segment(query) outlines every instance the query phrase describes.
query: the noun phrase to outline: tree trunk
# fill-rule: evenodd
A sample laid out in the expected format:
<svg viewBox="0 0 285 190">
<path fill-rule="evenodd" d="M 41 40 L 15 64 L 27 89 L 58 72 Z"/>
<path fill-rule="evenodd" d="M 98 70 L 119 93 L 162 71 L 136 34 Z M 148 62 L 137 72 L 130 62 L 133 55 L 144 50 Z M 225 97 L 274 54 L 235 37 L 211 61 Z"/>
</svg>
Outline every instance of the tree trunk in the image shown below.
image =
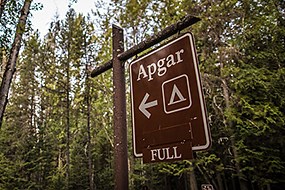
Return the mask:
<svg viewBox="0 0 285 190">
<path fill-rule="evenodd" d="M 199 170 L 203 177 L 206 183 L 208 183 L 214 186 L 215 189 L 218 189 L 218 186 L 212 176 L 208 174 L 207 173 L 205 168 L 201 169 L 203 168 L 199 167 L 199 165 L 197 165 L 198 170 Z"/>
<path fill-rule="evenodd" d="M 225 176 L 225 174 L 226 176 L 225 171 L 222 176 L 224 183 L 225 190 L 229 190 L 228 184 Z"/>
<path fill-rule="evenodd" d="M 90 119 L 91 111 L 91 103 L 90 98 L 91 100 L 90 91 L 89 74 L 87 74 L 86 83 L 86 95 L 87 113 L 87 137 L 88 135 L 87 145 L 88 151 L 87 149 L 88 159 L 88 166 L 89 184 L 90 190 L 94 190 L 95 189 L 94 186 L 93 174 L 92 159 L 91 148 L 92 150 L 91 143 L 91 130 L 90 123 L 91 117 Z M 86 70 L 88 73 L 88 69 L 86 66 Z"/>
<path fill-rule="evenodd" d="M 221 173 L 218 173 L 217 176 L 217 178 L 219 190 L 224 190 L 223 181 Z"/>
<path fill-rule="evenodd" d="M 2 80 L 5 68 L 6 68 L 7 61 L 6 52 L 2 50 L 0 50 L 1 51 L 3 52 L 1 53 L 0 54 L 2 57 L 1 61 L 2 61 L 0 69 L 0 79 Z"/>
<path fill-rule="evenodd" d="M 21 15 L 18 22 L 16 31 L 14 39 L 7 64 L 4 72 L 3 77 L 1 84 L 0 91 L 0 127 L 1 127 L 5 110 L 8 100 L 8 95 L 11 83 L 14 73 L 16 69 L 16 63 L 18 56 L 21 44 L 23 33 L 24 35 L 26 23 L 32 1 L 33 0 L 25 0 L 24 4 L 21 10 Z"/>
<path fill-rule="evenodd" d="M 198 190 L 198 188 L 195 174 L 193 164 L 191 163 L 189 175 L 190 181 L 190 189 L 193 190 Z"/>
<path fill-rule="evenodd" d="M 235 144 L 235 139 L 233 129 L 233 124 L 231 121 L 227 121 L 229 128 L 230 140 L 233 151 L 233 155 L 235 160 L 235 165 L 236 171 L 238 175 L 238 179 L 240 187 L 240 189 L 244 190 L 248 190 L 247 183 L 240 175 L 241 174 L 240 170 L 240 166 L 238 161 L 237 160 L 238 156 L 238 152 L 236 147 Z M 221 78 L 222 84 L 223 93 L 226 105 L 226 109 L 229 109 L 230 107 L 230 102 L 228 86 L 226 80 L 222 79 Z M 221 68 L 223 68 L 223 64 L 221 64 Z"/>
<path fill-rule="evenodd" d="M 7 0 L 0 0 L 0 20 L 1 20 L 3 12 L 4 12 L 4 9 L 7 2 Z"/>
<path fill-rule="evenodd" d="M 70 116 L 69 118 L 70 114 L 69 108 L 70 110 L 69 91 L 69 84 L 67 88 L 66 99 L 66 179 L 67 189 L 69 189 L 69 185 L 70 171 Z M 68 73 L 68 77 L 69 78 L 69 75 Z M 68 81 L 70 80 L 68 79 Z"/>
<path fill-rule="evenodd" d="M 68 53 L 68 56 L 66 66 L 66 79 L 67 83 L 65 88 L 66 88 L 66 125 L 66 182 L 67 190 L 69 190 L 70 171 L 70 97 L 70 73 L 69 69 L 70 58 L 69 60 L 70 55 Z"/>
<path fill-rule="evenodd" d="M 70 97 L 71 85 L 70 78 L 71 70 L 70 72 L 71 58 L 71 53 L 72 55 L 71 48 L 72 34 L 72 30 L 70 30 L 71 24 L 70 18 L 68 18 L 68 26 L 70 31 L 68 32 L 67 51 L 67 62 L 65 62 L 66 82 L 65 86 L 66 92 L 66 186 L 67 188 L 65 189 L 69 190 L 70 178 L 70 106 L 71 102 Z"/>
</svg>

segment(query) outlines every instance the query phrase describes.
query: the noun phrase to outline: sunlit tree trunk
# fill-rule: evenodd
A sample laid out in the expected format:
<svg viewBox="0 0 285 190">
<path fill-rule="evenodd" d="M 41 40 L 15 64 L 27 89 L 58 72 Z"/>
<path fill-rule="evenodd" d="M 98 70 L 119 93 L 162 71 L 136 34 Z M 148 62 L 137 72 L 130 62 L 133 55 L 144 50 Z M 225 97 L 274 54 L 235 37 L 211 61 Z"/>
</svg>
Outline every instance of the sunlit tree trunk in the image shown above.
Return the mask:
<svg viewBox="0 0 285 190">
<path fill-rule="evenodd" d="M 1 60 L 0 75 L 0 79 L 1 81 L 4 73 L 4 71 L 6 67 L 7 62 L 6 53 L 3 49 L 2 51 L 2 54 L 0 54 L 2 57 L 0 60 Z"/>
<path fill-rule="evenodd" d="M 28 16 L 32 0 L 25 0 L 24 4 L 21 10 L 21 15 L 18 22 L 16 31 L 14 39 L 7 64 L 4 72 L 3 77 L 1 84 L 0 91 L 0 127 L 2 124 L 3 118 L 5 110 L 8 100 L 8 95 L 13 76 L 16 69 L 16 64 L 21 44 L 23 33 L 24 35 L 26 23 Z"/>
</svg>

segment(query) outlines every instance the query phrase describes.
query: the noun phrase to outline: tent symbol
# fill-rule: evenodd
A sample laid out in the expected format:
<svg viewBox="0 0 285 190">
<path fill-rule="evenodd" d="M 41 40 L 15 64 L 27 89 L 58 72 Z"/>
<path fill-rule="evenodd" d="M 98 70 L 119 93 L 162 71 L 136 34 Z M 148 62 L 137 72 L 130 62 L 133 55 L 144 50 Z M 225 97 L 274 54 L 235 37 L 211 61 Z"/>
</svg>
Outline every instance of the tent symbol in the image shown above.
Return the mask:
<svg viewBox="0 0 285 190">
<path fill-rule="evenodd" d="M 162 94 L 164 110 L 165 113 L 168 114 L 177 112 L 190 108 L 192 104 L 189 81 L 188 76 L 185 74 L 179 76 L 166 81 L 162 84 Z"/>
<path fill-rule="evenodd" d="M 178 103 L 179 103 L 186 100 L 186 98 L 184 98 L 180 91 L 177 87 L 176 84 L 174 84 L 171 96 L 170 101 L 168 104 L 168 105 L 172 105 Z M 179 98 L 175 100 L 176 97 L 177 97 Z"/>
</svg>

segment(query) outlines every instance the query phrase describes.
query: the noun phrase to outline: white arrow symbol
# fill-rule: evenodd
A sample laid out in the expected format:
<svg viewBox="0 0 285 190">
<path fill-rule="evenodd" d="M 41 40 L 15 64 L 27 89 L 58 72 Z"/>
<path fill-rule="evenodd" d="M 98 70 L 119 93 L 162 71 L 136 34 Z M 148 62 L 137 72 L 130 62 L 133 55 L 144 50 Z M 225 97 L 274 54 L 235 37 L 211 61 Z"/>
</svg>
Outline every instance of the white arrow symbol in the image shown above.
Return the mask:
<svg viewBox="0 0 285 190">
<path fill-rule="evenodd" d="M 149 111 L 145 110 L 148 108 L 153 107 L 157 105 L 158 105 L 158 101 L 156 100 L 146 103 L 147 99 L 148 99 L 149 95 L 150 94 L 146 93 L 142 101 L 139 106 L 139 110 L 149 119 L 151 115 Z"/>
</svg>

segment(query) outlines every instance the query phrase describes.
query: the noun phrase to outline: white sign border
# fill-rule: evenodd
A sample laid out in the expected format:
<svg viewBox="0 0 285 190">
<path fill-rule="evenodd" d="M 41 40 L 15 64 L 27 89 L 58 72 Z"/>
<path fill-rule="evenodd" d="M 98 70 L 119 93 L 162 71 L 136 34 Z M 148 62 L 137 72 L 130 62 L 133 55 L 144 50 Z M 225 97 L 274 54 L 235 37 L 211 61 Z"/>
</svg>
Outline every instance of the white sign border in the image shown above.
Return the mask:
<svg viewBox="0 0 285 190">
<path fill-rule="evenodd" d="M 209 148 L 211 144 L 210 137 L 210 130 L 208 126 L 207 118 L 204 99 L 201 82 L 199 69 L 198 67 L 198 63 L 194 39 L 192 33 L 188 32 L 174 40 L 143 56 L 137 59 L 130 63 L 129 69 L 130 73 L 130 82 L 131 102 L 131 108 L 133 135 L 133 150 L 135 157 L 141 157 L 144 155 L 141 153 L 137 153 L 136 148 L 135 133 L 135 125 L 134 120 L 135 122 L 134 109 L 134 101 L 133 97 L 134 91 L 133 93 L 132 74 L 132 65 L 133 65 L 143 59 L 157 52 L 166 47 L 171 45 L 176 42 L 186 37 L 190 38 L 189 39 L 193 60 L 194 67 L 197 81 L 197 85 L 198 89 L 199 97 L 202 113 L 203 120 L 204 124 L 204 128 L 206 140 L 206 144 L 205 145 L 195 146 L 192 147 L 192 150 L 196 151 L 201 150 L 205 150 Z"/>
</svg>

